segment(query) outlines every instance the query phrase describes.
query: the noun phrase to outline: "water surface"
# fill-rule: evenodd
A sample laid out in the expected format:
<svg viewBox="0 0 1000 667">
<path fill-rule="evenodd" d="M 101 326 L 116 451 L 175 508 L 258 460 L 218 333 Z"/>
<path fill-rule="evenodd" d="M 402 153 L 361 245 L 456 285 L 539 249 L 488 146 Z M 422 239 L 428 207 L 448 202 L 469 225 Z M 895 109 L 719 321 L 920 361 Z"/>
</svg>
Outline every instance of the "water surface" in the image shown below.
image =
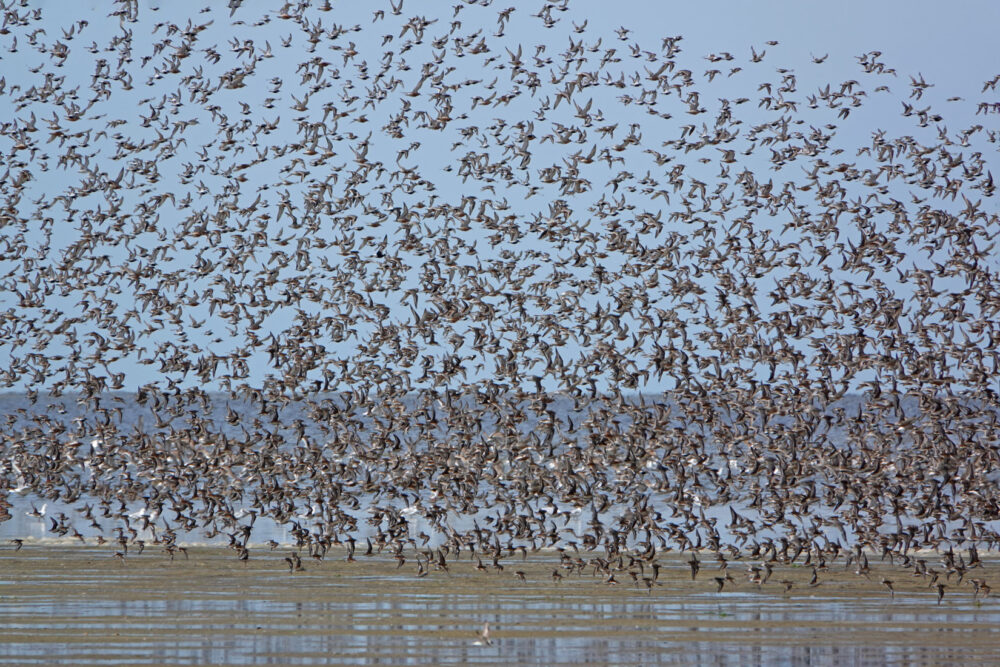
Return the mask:
<svg viewBox="0 0 1000 667">
<path fill-rule="evenodd" d="M 561 568 L 557 553 L 501 559 L 502 573 L 488 564 L 484 573 L 468 555 L 420 578 L 413 557 L 401 565 L 391 555 L 361 556 L 353 563 L 331 552 L 323 561 L 305 559 L 303 571 L 291 573 L 284 559 L 289 550 L 251 549 L 251 559 L 242 564 L 226 549 L 194 547 L 172 560 L 153 547 L 120 561 L 109 549 L 28 544 L 18 552 L 6 547 L 0 555 L 0 664 L 21 665 L 217 665 L 644 664 L 988 664 L 1000 660 L 1000 605 L 995 598 L 975 599 L 970 582 L 951 579 L 939 606 L 935 589 L 905 569 L 873 564 L 870 581 L 836 564 L 819 573 L 819 586 L 810 587 L 811 567 L 780 566 L 762 587 L 748 581 L 746 563 L 730 563 L 728 570 L 735 580 L 716 592 L 717 565 L 706 560 L 696 581 L 682 558 L 667 558 L 653 589 L 634 583 L 626 570 L 615 572 L 616 585 L 587 569 L 580 575 Z M 992 560 L 967 576 L 995 580 L 1000 564 Z M 493 646 L 473 645 L 485 621 L 490 623 Z M 894 581 L 894 599 L 880 582 L 883 576 Z M 555 568 L 565 575 L 558 583 L 550 575 Z"/>
</svg>

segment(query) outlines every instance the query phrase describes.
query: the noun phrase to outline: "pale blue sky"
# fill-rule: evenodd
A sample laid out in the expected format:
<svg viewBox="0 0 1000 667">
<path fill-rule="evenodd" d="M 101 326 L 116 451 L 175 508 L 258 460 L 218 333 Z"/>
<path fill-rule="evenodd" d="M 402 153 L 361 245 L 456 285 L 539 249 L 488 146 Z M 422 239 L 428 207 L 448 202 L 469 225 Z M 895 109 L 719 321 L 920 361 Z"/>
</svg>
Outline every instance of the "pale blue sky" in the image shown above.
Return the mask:
<svg viewBox="0 0 1000 667">
<path fill-rule="evenodd" d="M 178 201 L 190 193 L 190 205 L 176 211 L 179 220 L 200 207 L 213 212 L 213 197 L 224 195 L 225 182 L 198 171 L 186 185 L 177 181 L 187 162 L 197 166 L 202 145 L 218 141 L 209 108 L 255 125 L 281 117 L 281 125 L 267 140 L 274 147 L 295 140 L 296 116 L 317 122 L 325 104 L 355 109 L 338 127 L 337 160 L 348 163 L 361 138 L 371 132 L 370 157 L 391 166 L 413 140 L 422 144 L 408 158 L 437 186 L 434 195 L 456 204 L 466 194 L 486 197 L 477 183 L 470 193 L 454 171 L 444 172 L 470 148 L 453 149 L 460 129 L 475 122 L 482 128 L 498 117 L 510 123 L 533 118 L 537 100 L 524 95 L 510 105 L 471 112 L 467 123 L 454 122 L 444 135 L 408 129 L 405 138 L 389 139 L 380 130 L 396 102 L 379 109 L 361 109 L 369 82 L 358 77 L 357 61 L 378 70 L 380 56 L 391 49 L 398 56 L 408 35 L 400 36 L 400 27 L 411 16 L 437 21 L 427 27 L 428 40 L 447 33 L 455 4 L 463 4 L 459 34 L 482 33 L 501 62 L 521 44 L 526 60 L 544 43 L 544 56 L 557 62 L 571 40 L 581 39 L 598 53 L 614 47 L 624 70 L 641 72 L 650 63 L 630 58 L 630 45 L 659 53 L 664 36 L 682 36 L 677 63 L 701 82 L 712 68 L 721 70 L 711 83 L 699 83 L 704 105 L 714 111 L 719 98 L 750 98 L 738 113 L 750 123 L 764 114 L 756 108 L 760 83 L 781 81 L 779 67 L 797 75 L 799 116 L 818 126 L 833 120 L 839 126 L 838 141 L 848 152 L 869 141 L 874 128 L 907 132 L 912 123 L 897 125 L 903 102 L 910 102 L 910 76 L 921 76 L 931 85 L 919 105 L 932 105 L 953 131 L 980 122 L 992 130 L 997 116 L 976 116 L 977 101 L 997 97 L 980 94 L 984 82 L 1000 72 L 994 37 L 1000 23 L 1000 2 L 960 2 L 946 8 L 939 2 L 570 2 L 568 10 L 552 9 L 550 30 L 534 15 L 545 3 L 497 2 L 485 7 L 462 3 L 404 1 L 400 17 L 392 14 L 390 4 L 332 1 L 332 11 L 310 14 L 327 29 L 336 24 L 363 29 L 321 43 L 318 53 L 306 53 L 308 45 L 298 27 L 276 17 L 281 4 L 246 1 L 231 18 L 223 3 L 141 3 L 137 22 L 124 22 L 109 17 L 106 3 L 36 3 L 44 16 L 30 31 L 17 26 L 0 36 L 0 73 L 9 89 L 44 85 L 46 76 L 65 77 L 63 91 L 79 86 L 80 106 L 91 96 L 91 77 L 100 58 L 114 70 L 119 54 L 102 50 L 120 30 L 132 31 L 134 61 L 124 67 L 133 78 L 129 90 L 115 80 L 110 100 L 102 100 L 76 121 L 58 117 L 63 112 L 44 102 L 18 106 L 12 93 L 0 95 L 0 118 L 27 121 L 34 113 L 39 132 L 35 137 L 41 152 L 30 160 L 11 137 L 0 137 L 0 152 L 24 161 L 33 179 L 18 205 L 21 216 L 36 216 L 31 200 L 63 192 L 81 176 L 61 169 L 59 138 L 47 143 L 47 122 L 55 110 L 60 127 L 69 132 L 92 129 L 93 164 L 113 177 L 134 166 L 129 155 L 117 159 L 111 136 L 95 138 L 103 130 L 151 142 L 158 133 L 148 126 L 152 106 L 166 96 L 169 123 L 195 117 L 200 123 L 183 129 L 186 147 L 172 157 L 147 150 L 140 156 L 160 169 L 160 179 L 123 190 L 126 213 L 142 199 L 173 193 Z M 898 76 L 880 79 L 890 90 L 868 95 L 862 112 L 841 123 L 833 112 L 803 110 L 807 96 L 823 85 L 857 79 L 871 92 L 877 83 L 863 73 L 857 57 L 873 50 Z M 252 39 L 257 50 L 269 43 L 275 57 L 258 63 L 257 72 L 243 89 L 216 91 L 209 102 L 192 104 L 181 78 L 203 68 L 218 80 L 220 72 L 238 66 L 241 57 L 230 49 L 230 39 Z M 143 321 L 152 329 L 144 344 L 150 350 L 189 334 L 198 347 L 226 356 L 242 344 L 197 298 L 185 311 L 214 332 L 204 338 L 185 324 Z M 625 107 L 615 101 L 620 91 L 595 91 L 596 107 L 618 122 L 620 139 L 629 123 L 640 122 L 643 131 L 643 147 L 656 147 L 687 122 L 682 109 L 666 122 L 649 118 L 636 106 Z M 248 171 L 235 201 L 246 207 L 259 195 L 276 218 L 281 191 L 303 196 L 306 185 L 280 184 L 291 157 L 274 158 Z M 183 32 L 189 18 L 196 24 L 212 21 L 178 71 L 157 77 L 153 71 L 180 41 L 176 33 L 170 46 L 154 54 L 151 44 L 166 37 L 167 26 L 152 32 L 158 22 L 174 22 Z M 306 113 L 292 108 L 306 90 L 299 82 L 298 67 L 315 56 L 343 69 L 342 81 L 354 80 L 352 90 L 327 89 L 316 94 Z M 573 199 L 578 212 L 610 187 L 603 185 L 623 168 L 642 174 L 649 160 L 610 167 L 594 165 L 588 173 L 596 186 L 592 194 Z M 523 188 L 497 188 L 496 199 L 508 198 L 514 212 L 527 218 L 546 211 L 553 194 L 525 200 Z M 126 388 L 160 379 L 159 364 L 142 365 L 134 355 L 111 363 L 111 370 L 127 373 Z M 505 72 L 483 70 L 482 57 L 448 55 L 444 66 L 456 66 L 455 76 L 482 77 L 486 82 Z M 78 219 L 61 221 L 61 204 L 36 214 L 54 218 L 52 247 L 59 251 L 73 240 Z M 59 68 L 51 53 L 41 53 L 27 41 L 35 27 L 46 30 L 35 38 L 49 50 L 58 39 L 69 45 L 71 56 Z M 746 166 L 779 181 L 800 179 L 798 164 L 782 174 L 771 172 L 764 153 L 746 159 Z M 530 172 L 535 177 L 546 162 L 559 164 L 568 153 L 551 145 L 537 148 Z M 474 231 L 464 236 L 478 248 L 463 260 L 496 258 L 485 233 Z M 196 259 L 181 248 L 156 261 L 160 269 L 188 268 Z M 266 320 L 260 335 L 283 332 L 296 316 L 291 311 L 281 311 Z M 421 56 L 410 57 L 411 69 L 391 73 L 403 80 L 404 91 L 419 80 Z M 46 306 L 69 313 L 80 307 L 81 293 L 53 298 Z M 218 143 L 209 148 L 209 159 L 221 154 L 224 164 L 241 162 L 256 148 L 244 144 L 245 153 L 220 152 Z M 507 6 L 516 6 L 503 35 L 497 36 L 496 14 Z M 377 239 L 388 233 L 386 227 L 368 228 L 362 219 L 353 231 Z M 408 308 L 388 294 L 385 301 L 399 318 L 410 317 Z M 134 302 L 128 288 L 114 295 L 124 313 Z M 93 250 L 123 261 L 128 252 L 120 246 Z M 17 349 L 0 344 L 0 355 L 23 357 L 31 341 Z M 214 45 L 222 60 L 217 65 L 205 62 L 203 49 Z M 60 32 L 82 19 L 89 25 L 70 39 Z M 80 212 L 101 202 L 92 194 L 73 203 Z M 19 257 L 0 260 L 0 269 L 17 275 Z M 21 308 L 16 295 L 0 295 L 0 308 Z M 366 193 L 366 204 L 380 208 L 387 201 L 377 192 Z M 410 205 L 427 198 L 420 194 L 410 197 L 397 194 L 393 203 Z M 535 130 L 548 132 L 550 119 L 565 121 L 559 108 Z M 352 42 L 359 55 L 348 64 L 340 58 Z M 136 246 L 156 244 L 151 233 L 137 234 Z M 346 355 L 354 353 L 354 342 L 328 348 Z M 559 89 L 545 82 L 538 97 L 552 96 Z M 373 24 L 372 11 L 384 7 L 386 18 Z M 713 62 L 707 57 L 728 52 L 733 59 Z M 284 80 L 279 92 L 270 92 L 274 77 Z M 161 226 L 176 224 L 161 209 Z M 995 161 L 995 146 L 986 145 L 987 160 Z M 291 48 L 282 48 L 281 41 L 294 32 Z M 370 116 L 369 123 L 353 122 L 358 113 Z M 271 236 L 281 236 L 281 225 L 272 223 Z M 58 339 L 49 344 L 48 354 L 59 351 Z M 622 41 L 616 33 L 619 26 L 630 30 Z M 418 264 L 408 276 L 414 282 L 421 272 Z M 96 55 L 85 49 L 93 41 L 100 47 Z M 706 175 L 717 172 L 717 164 L 702 168 Z M 176 108 L 168 98 L 181 91 Z M 701 166 L 690 164 L 690 172 L 699 175 Z M 251 377 L 262 377 L 253 363 Z"/>
</svg>

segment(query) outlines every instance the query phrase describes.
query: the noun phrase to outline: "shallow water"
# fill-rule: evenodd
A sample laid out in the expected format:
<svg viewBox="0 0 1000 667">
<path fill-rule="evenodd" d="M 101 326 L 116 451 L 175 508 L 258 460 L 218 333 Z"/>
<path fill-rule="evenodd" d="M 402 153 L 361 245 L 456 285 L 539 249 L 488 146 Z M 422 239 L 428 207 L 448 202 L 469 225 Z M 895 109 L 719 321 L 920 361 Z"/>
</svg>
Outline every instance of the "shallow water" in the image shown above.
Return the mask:
<svg viewBox="0 0 1000 667">
<path fill-rule="evenodd" d="M 935 590 L 907 570 L 873 565 L 871 582 L 835 565 L 820 573 L 820 585 L 808 587 L 811 568 L 780 566 L 761 588 L 747 581 L 745 564 L 729 564 L 735 581 L 716 593 L 716 564 L 705 562 L 695 582 L 682 559 L 664 559 L 659 580 L 650 592 L 633 584 L 627 572 L 616 573 L 619 585 L 607 585 L 602 576 L 568 573 L 557 583 L 550 574 L 559 564 L 555 553 L 505 559 L 503 572 L 477 570 L 468 555 L 419 579 L 413 557 L 401 567 L 384 554 L 349 562 L 330 553 L 324 561 L 307 560 L 304 571 L 291 574 L 283 559 L 289 552 L 254 549 L 245 565 L 225 549 L 196 548 L 172 561 L 153 547 L 120 561 L 106 548 L 33 545 L 0 551 L 0 665 L 68 664 L 85 665 L 302 664 L 384 665 L 475 664 L 836 664 L 987 663 L 1000 661 L 1000 599 L 974 600 L 971 583 L 951 580 L 939 607 Z M 480 647 L 473 644 L 484 621 L 490 621 L 493 646 Z M 1000 564 L 990 562 L 967 576 L 996 580 Z M 879 582 L 884 575 L 896 581 L 894 600 Z M 524 572 L 524 583 L 513 572 Z"/>
</svg>

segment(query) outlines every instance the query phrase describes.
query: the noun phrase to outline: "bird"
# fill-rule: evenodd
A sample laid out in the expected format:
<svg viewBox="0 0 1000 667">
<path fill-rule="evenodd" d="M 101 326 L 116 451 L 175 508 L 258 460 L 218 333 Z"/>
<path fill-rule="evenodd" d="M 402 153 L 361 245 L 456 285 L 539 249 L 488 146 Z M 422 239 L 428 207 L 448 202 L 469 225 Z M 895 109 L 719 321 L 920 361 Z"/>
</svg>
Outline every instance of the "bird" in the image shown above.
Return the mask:
<svg viewBox="0 0 1000 667">
<path fill-rule="evenodd" d="M 701 55 L 680 34 L 644 38 L 631 27 L 592 22 L 565 3 L 548 3 L 533 15 L 480 2 L 415 13 L 401 2 L 374 5 L 368 25 L 330 24 L 330 3 L 286 3 L 271 11 L 235 0 L 224 7 L 146 13 L 120 2 L 118 33 L 45 7 L 8 10 L 1 38 L 26 67 L 7 67 L 0 79 L 3 208 L 0 212 L 1 383 L 22 393 L 5 413 L 0 523 L 24 511 L 48 537 L 74 536 L 119 558 L 174 558 L 188 540 L 216 540 L 245 564 L 257 541 L 282 551 L 291 575 L 302 570 L 303 552 L 322 569 L 338 547 L 351 567 L 371 567 L 380 553 L 419 578 L 453 573 L 467 551 L 473 577 L 501 575 L 505 559 L 561 548 L 552 578 L 615 585 L 626 576 L 650 594 L 669 552 L 680 553 L 695 581 L 704 558 L 741 565 L 759 587 L 799 562 L 812 569 L 811 588 L 835 562 L 867 583 L 873 552 L 943 590 L 970 577 L 976 599 L 989 595 L 977 549 L 1000 543 L 995 526 L 998 348 L 995 202 L 996 75 L 966 91 L 893 66 L 881 52 L 809 54 L 817 79 L 805 82 L 800 57 L 775 40 L 737 41 Z M 829 81 L 821 74 L 846 58 L 855 73 Z M 526 587 L 540 585 L 524 566 L 513 573 Z M 925 550 L 943 554 L 930 568 L 919 554 Z M 38 28 L 43 15 L 63 30 Z"/>
<path fill-rule="evenodd" d="M 478 638 L 472 644 L 476 646 L 492 646 L 493 642 L 490 636 L 489 622 L 485 621 L 482 629 L 479 633 Z"/>
</svg>

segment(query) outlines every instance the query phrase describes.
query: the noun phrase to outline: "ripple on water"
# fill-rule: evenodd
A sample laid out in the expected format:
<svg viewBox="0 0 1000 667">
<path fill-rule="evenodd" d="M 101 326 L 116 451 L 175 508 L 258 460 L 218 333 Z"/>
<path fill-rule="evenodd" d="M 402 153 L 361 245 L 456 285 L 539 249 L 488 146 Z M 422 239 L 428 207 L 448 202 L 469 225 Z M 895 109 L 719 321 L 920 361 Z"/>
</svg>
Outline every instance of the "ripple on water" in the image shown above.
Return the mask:
<svg viewBox="0 0 1000 667">
<path fill-rule="evenodd" d="M 241 564 L 223 549 L 193 549 L 190 560 L 170 562 L 157 553 L 130 556 L 126 565 L 83 548 L 26 548 L 20 552 L 0 552 L 0 565 L 6 574 L 0 606 L 0 664 L 33 665 L 55 662 L 84 665 L 166 664 L 512 664 L 692 664 L 800 664 L 1000 661 L 994 630 L 1000 622 L 1000 604 L 991 598 L 980 602 L 953 583 L 939 608 L 935 595 L 896 572 L 896 599 L 890 599 L 879 585 L 846 573 L 825 573 L 822 586 L 807 588 L 808 568 L 786 568 L 774 574 L 795 585 L 789 592 L 773 580 L 759 588 L 738 576 L 719 594 L 710 575 L 691 581 L 685 569 L 665 559 L 660 579 L 649 594 L 630 583 L 608 587 L 600 576 L 574 574 L 555 584 L 549 577 L 558 557 L 538 555 L 516 563 L 528 580 L 519 583 L 512 574 L 480 573 L 469 560 L 452 561 L 448 570 L 417 579 L 410 564 L 398 570 L 396 560 L 373 558 L 354 563 L 332 560 L 310 563 L 306 572 L 290 575 L 277 552 Z M 494 646 L 478 647 L 472 645 L 483 620 L 490 621 Z M 990 580 L 1000 573 L 1000 563 L 988 562 L 981 575 Z"/>
</svg>

